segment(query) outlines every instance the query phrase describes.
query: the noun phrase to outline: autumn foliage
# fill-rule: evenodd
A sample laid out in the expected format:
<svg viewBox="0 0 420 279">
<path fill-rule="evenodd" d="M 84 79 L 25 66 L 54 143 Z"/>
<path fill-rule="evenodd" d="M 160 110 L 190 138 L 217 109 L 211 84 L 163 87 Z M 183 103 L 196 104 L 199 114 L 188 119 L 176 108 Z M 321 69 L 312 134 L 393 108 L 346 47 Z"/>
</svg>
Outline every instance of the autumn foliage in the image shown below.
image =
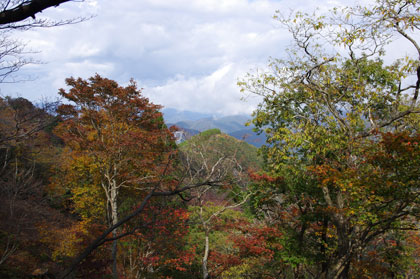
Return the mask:
<svg viewBox="0 0 420 279">
<path fill-rule="evenodd" d="M 98 74 L 88 79 L 70 78 L 66 80 L 67 88 L 58 90 L 65 103 L 36 105 L 23 98 L 0 97 L 0 278 L 73 278 L 180 279 L 184 278 L 271 279 L 329 279 L 420 278 L 420 171 L 420 123 L 419 118 L 420 66 L 418 58 L 407 55 L 394 60 L 386 54 L 387 47 L 397 35 L 420 54 L 417 34 L 420 24 L 418 1 L 379 0 L 366 7 L 358 6 L 331 10 L 328 14 L 292 12 L 288 18 L 276 12 L 275 19 L 290 32 L 293 44 L 284 59 L 272 59 L 268 68 L 238 82 L 241 89 L 263 97 L 250 123 L 259 132 L 267 135 L 267 143 L 258 151 L 214 128 L 176 146 L 172 132 L 164 122 L 160 106 L 150 102 L 132 79 L 125 87 Z"/>
</svg>

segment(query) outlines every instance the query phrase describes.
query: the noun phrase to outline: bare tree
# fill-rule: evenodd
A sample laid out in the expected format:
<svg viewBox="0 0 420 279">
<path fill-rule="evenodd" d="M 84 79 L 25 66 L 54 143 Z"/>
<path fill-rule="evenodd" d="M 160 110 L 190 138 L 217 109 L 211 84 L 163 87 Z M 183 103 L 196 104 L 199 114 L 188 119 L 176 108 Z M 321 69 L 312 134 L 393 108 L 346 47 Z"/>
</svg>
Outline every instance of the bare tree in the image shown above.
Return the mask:
<svg viewBox="0 0 420 279">
<path fill-rule="evenodd" d="M 41 179 L 36 174 L 36 163 L 33 157 L 34 146 L 34 140 L 28 140 L 35 138 L 36 134 L 50 124 L 52 117 L 45 112 L 48 106 L 44 108 L 39 108 L 35 106 L 27 100 L 22 98 L 12 98 L 8 97 L 4 99 L 0 98 L 0 214 L 2 218 L 0 229 L 1 234 L 0 249 L 0 265 L 4 263 L 18 248 L 19 238 L 24 228 L 28 226 L 27 207 L 26 200 L 31 197 L 39 195 L 42 183 Z"/>
<path fill-rule="evenodd" d="M 8 83 L 22 81 L 12 74 L 16 72 L 22 67 L 28 64 L 38 63 L 34 60 L 26 55 L 30 53 L 25 47 L 25 43 L 16 39 L 11 38 L 13 31 L 20 30 L 27 30 L 32 28 L 51 27 L 78 23 L 86 20 L 90 17 L 77 17 L 68 19 L 54 20 L 47 18 L 38 18 L 35 16 L 44 10 L 52 7 L 56 7 L 65 2 L 72 2 L 69 0 L 0 0 L 0 83 Z"/>
<path fill-rule="evenodd" d="M 198 217 L 196 221 L 204 233 L 204 248 L 201 265 L 202 267 L 202 279 L 209 279 L 210 273 L 208 266 L 208 259 L 211 248 L 210 235 L 219 217 L 228 210 L 236 209 L 247 202 L 251 194 L 246 189 L 247 175 L 244 175 L 244 171 L 242 166 L 238 159 L 238 148 L 229 149 L 217 143 L 217 134 L 208 140 L 190 140 L 188 147 L 182 148 L 182 159 L 186 174 L 190 181 L 198 181 L 215 176 L 224 183 L 223 189 L 216 189 L 211 186 L 204 186 L 190 190 L 190 199 L 195 199 L 193 202 L 193 207 Z M 218 196 L 212 198 L 217 200 L 214 205 L 210 205 L 211 197 L 214 193 Z"/>
</svg>

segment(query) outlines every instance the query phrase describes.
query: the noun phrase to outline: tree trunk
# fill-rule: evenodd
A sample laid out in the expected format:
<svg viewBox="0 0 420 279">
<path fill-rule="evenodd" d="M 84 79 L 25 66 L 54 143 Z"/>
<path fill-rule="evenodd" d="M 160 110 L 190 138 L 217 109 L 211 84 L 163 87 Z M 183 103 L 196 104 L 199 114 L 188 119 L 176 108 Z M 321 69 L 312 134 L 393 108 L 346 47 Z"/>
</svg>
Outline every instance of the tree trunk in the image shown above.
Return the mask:
<svg viewBox="0 0 420 279">
<path fill-rule="evenodd" d="M 111 211 L 112 225 L 114 225 L 118 223 L 118 214 L 117 209 L 118 211 L 117 198 L 117 190 L 115 181 L 113 181 L 111 188 Z M 117 248 L 118 241 L 116 238 L 113 242 L 112 247 L 112 262 L 113 260 L 112 267 L 112 271 L 113 279 L 118 279 L 117 262 L 117 252 L 118 246 Z M 115 238 L 118 234 L 117 227 L 116 229 L 114 229 L 112 233 Z"/>
<path fill-rule="evenodd" d="M 208 279 L 209 277 L 207 266 L 208 262 L 209 248 L 209 234 L 207 229 L 205 232 L 205 249 L 202 262 L 202 265 L 203 279 Z"/>
<path fill-rule="evenodd" d="M 344 255 L 337 261 L 335 265 L 332 266 L 328 275 L 326 278 L 331 279 L 346 279 L 348 278 L 348 274 L 349 268 L 350 267 L 349 260 L 350 258 L 346 255 Z"/>
</svg>

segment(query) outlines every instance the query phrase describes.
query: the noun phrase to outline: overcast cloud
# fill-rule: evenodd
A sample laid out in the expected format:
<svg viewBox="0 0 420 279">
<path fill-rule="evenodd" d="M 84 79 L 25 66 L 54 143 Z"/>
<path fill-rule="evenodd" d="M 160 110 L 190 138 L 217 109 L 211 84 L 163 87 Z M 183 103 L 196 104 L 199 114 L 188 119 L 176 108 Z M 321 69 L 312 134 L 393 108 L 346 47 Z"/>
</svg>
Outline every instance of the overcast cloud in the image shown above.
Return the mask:
<svg viewBox="0 0 420 279">
<path fill-rule="evenodd" d="M 228 114 L 250 113 L 259 101 L 256 97 L 249 97 L 246 102 L 240 100 L 243 96 L 236 85 L 237 79 L 253 69 L 266 65 L 269 57 L 279 57 L 289 42 L 289 36 L 272 18 L 276 9 L 286 12 L 290 9 L 310 10 L 316 7 L 327 8 L 338 5 L 338 1 L 230 0 L 103 0 L 97 1 L 87 0 L 83 2 L 70 2 L 46 11 L 41 15 L 59 19 L 80 16 L 96 15 L 93 19 L 79 24 L 45 29 L 35 29 L 18 33 L 18 37 L 27 42 L 28 48 L 38 52 L 32 56 L 44 63 L 27 66 L 18 73 L 22 76 L 30 77 L 33 81 L 22 83 L 1 85 L 1 95 L 21 96 L 36 101 L 42 97 L 52 99 L 57 97 L 58 89 L 65 86 L 64 79 L 71 76 L 87 78 L 97 73 L 125 85 L 131 77 L 136 80 L 146 96 L 154 103 L 173 108 L 216 114 Z"/>
</svg>

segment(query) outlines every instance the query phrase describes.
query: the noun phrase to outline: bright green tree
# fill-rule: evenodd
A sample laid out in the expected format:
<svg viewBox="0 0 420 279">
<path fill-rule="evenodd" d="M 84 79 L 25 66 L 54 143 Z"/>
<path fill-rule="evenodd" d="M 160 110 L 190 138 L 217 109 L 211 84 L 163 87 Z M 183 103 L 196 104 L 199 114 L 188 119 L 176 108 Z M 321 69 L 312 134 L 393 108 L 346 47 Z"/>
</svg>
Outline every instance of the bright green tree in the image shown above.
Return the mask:
<svg viewBox="0 0 420 279">
<path fill-rule="evenodd" d="M 260 95 L 264 98 L 254 115 L 253 122 L 258 130 L 267 132 L 267 146 L 263 147 L 268 173 L 271 178 L 257 188 L 259 195 L 255 200 L 257 206 L 265 205 L 261 211 L 270 222 L 282 227 L 285 233 L 285 260 L 296 278 L 303 276 L 317 278 L 347 278 L 351 276 L 355 261 L 363 257 L 377 239 L 390 237 L 392 231 L 413 229 L 413 219 L 417 214 L 419 187 L 414 170 L 415 164 L 406 161 L 404 146 L 416 139 L 417 127 L 414 115 L 420 112 L 417 101 L 420 84 L 420 48 L 415 38 L 420 26 L 420 4 L 416 1 L 401 1 L 379 0 L 372 6 L 334 9 L 327 15 L 296 13 L 287 19 L 278 13 L 275 17 L 288 29 L 293 38 L 294 46 L 288 50 L 288 59 L 273 59 L 268 70 L 262 74 L 250 75 L 239 83 L 243 90 Z M 401 57 L 390 62 L 391 57 L 386 55 L 386 46 L 396 38 L 413 49 L 418 55 Z M 376 154 L 382 154 L 395 164 L 395 168 L 388 168 L 372 159 Z M 387 132 L 392 132 L 394 136 L 380 136 Z M 413 155 L 413 162 L 417 161 L 417 150 Z"/>
</svg>

